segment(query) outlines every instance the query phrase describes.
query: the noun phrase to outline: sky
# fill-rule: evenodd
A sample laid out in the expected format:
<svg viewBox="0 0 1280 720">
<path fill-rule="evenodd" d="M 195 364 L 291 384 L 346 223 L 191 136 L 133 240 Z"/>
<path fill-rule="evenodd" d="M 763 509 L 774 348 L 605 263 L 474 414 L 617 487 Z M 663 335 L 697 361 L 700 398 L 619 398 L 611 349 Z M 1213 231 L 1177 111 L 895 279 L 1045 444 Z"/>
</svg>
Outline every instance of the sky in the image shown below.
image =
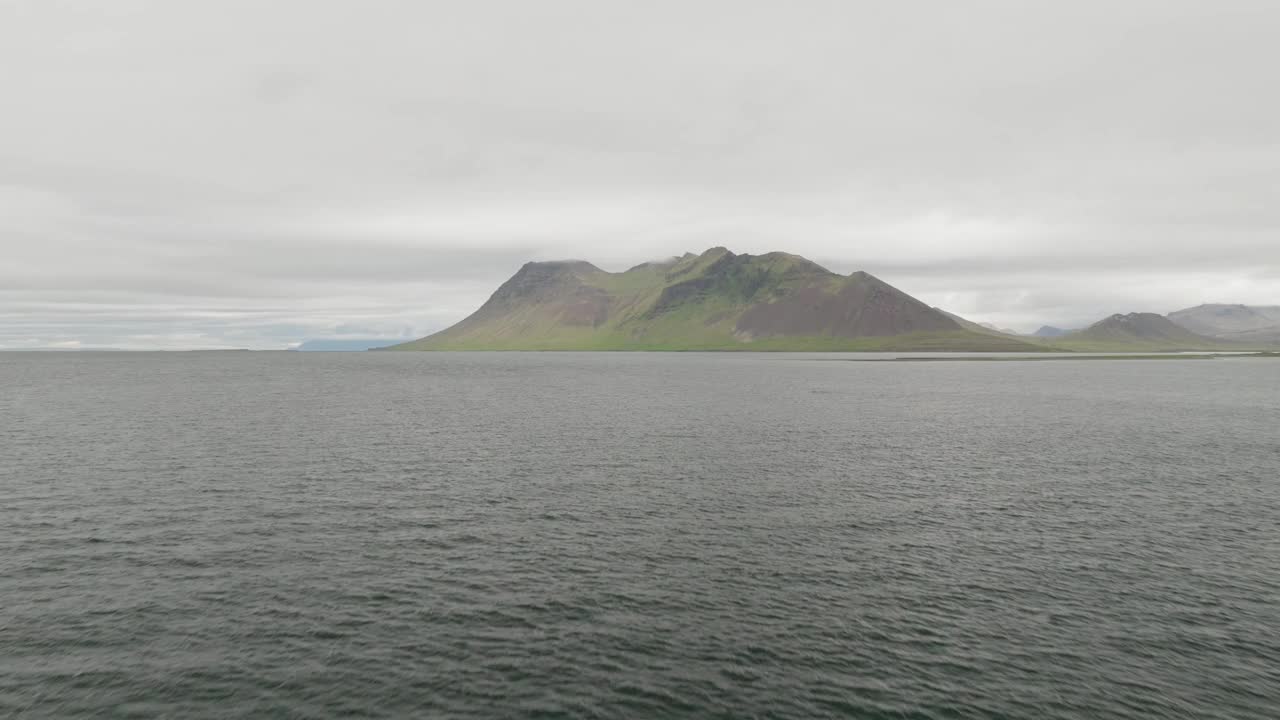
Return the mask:
<svg viewBox="0 0 1280 720">
<path fill-rule="evenodd" d="M 1206 302 L 1280 304 L 1280 2 L 1235 0 L 990 1 L 658 0 L 412 0 L 0 0 L 0 348 L 115 347 L 139 349 L 284 348 L 313 337 L 418 337 L 462 319 L 527 260 L 586 259 L 609 271 L 722 244 L 737 252 L 791 251 L 843 273 L 863 269 L 935 306 L 1014 330 L 1082 326 L 1115 312 L 1166 312 Z"/>
</svg>

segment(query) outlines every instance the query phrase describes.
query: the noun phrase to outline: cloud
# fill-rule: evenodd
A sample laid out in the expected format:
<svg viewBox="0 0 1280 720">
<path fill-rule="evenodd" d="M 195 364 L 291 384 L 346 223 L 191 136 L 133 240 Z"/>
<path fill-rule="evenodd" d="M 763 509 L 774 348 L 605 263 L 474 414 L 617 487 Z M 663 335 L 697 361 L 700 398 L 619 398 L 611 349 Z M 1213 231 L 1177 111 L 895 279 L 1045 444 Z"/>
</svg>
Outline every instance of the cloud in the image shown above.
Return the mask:
<svg viewBox="0 0 1280 720">
<path fill-rule="evenodd" d="M 1272 89 L 1280 8 L 1269 1 L 1131 0 L 1121 3 L 928 2 L 870 5 L 820 0 L 799 4 L 705 0 L 638 3 L 490 0 L 444 6 L 397 0 L 203 3 L 183 0 L 77 3 L 13 0 L 0 31 L 0 251 L 0 347 L 63 343 L 140 347 L 285 346 L 310 337 L 358 332 L 409 336 L 443 327 L 465 315 L 526 260 L 580 257 L 610 269 L 720 244 L 746 253 L 788 249 L 843 271 L 866 269 L 934 304 L 1006 327 L 1083 323 L 1111 312 L 1182 307 L 1207 300 L 1280 304 L 1280 206 L 1280 102 Z"/>
</svg>

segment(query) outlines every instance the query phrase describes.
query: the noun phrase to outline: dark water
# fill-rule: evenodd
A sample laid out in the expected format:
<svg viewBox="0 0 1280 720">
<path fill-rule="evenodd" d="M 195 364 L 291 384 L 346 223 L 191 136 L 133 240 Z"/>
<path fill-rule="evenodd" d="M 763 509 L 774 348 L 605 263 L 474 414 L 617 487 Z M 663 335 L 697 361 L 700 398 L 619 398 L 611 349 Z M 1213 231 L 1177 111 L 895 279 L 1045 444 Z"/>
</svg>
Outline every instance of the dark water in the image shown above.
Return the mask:
<svg viewBox="0 0 1280 720">
<path fill-rule="evenodd" d="M 0 356 L 0 716 L 41 717 L 513 717 L 1280 718 L 1280 362 L 1264 360 L 990 363 L 845 363 L 775 355 L 579 354 L 228 354 L 8 354 Z"/>
</svg>

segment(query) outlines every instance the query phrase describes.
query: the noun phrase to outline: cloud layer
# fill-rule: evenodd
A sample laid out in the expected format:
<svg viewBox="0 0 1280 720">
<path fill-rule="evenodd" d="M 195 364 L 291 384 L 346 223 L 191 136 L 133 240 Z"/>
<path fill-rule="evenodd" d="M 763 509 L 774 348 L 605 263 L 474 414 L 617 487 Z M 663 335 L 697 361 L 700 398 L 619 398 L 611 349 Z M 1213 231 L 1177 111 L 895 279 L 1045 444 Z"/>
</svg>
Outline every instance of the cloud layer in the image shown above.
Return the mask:
<svg viewBox="0 0 1280 720">
<path fill-rule="evenodd" d="M 283 347 L 309 337 L 419 335 L 457 321 L 526 260 L 580 257 L 611 269 L 720 244 L 745 253 L 787 249 L 842 271 L 865 269 L 935 305 L 1001 326 L 1080 325 L 1115 311 L 1168 311 L 1202 302 L 1280 303 L 1280 101 L 1273 89 L 1280 7 L 1274 2 L 1134 0 L 1113 3 L 943 2 L 582 1 L 430 3 L 390 0 L 245 2 L 0 0 L 6 20 L 0 24 L 0 346 Z"/>
</svg>

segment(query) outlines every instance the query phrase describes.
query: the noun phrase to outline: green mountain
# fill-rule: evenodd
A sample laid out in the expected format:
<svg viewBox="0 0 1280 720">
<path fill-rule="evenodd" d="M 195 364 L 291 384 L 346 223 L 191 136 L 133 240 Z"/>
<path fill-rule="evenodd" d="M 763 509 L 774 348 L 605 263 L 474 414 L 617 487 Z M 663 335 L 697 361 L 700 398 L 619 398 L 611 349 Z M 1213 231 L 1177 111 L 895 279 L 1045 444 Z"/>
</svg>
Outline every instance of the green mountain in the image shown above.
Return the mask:
<svg viewBox="0 0 1280 720">
<path fill-rule="evenodd" d="M 399 350 L 743 350 L 1038 351 L 1044 347 L 991 331 L 979 332 L 862 271 L 842 277 L 802 257 L 778 252 L 761 255 L 737 255 L 724 248 L 714 248 L 699 255 L 689 254 L 664 262 L 642 264 L 622 273 L 609 273 L 582 261 L 528 263 L 502 285 L 480 309 L 454 326 L 425 338 L 389 348 Z"/>
<path fill-rule="evenodd" d="M 1066 350 L 1107 352 L 1116 351 L 1134 351 L 1171 352 L 1193 350 L 1246 350 L 1250 347 L 1197 334 L 1173 322 L 1167 317 L 1153 313 L 1113 314 L 1083 330 L 1074 331 L 1058 337 L 1044 339 L 1055 347 Z"/>
</svg>

